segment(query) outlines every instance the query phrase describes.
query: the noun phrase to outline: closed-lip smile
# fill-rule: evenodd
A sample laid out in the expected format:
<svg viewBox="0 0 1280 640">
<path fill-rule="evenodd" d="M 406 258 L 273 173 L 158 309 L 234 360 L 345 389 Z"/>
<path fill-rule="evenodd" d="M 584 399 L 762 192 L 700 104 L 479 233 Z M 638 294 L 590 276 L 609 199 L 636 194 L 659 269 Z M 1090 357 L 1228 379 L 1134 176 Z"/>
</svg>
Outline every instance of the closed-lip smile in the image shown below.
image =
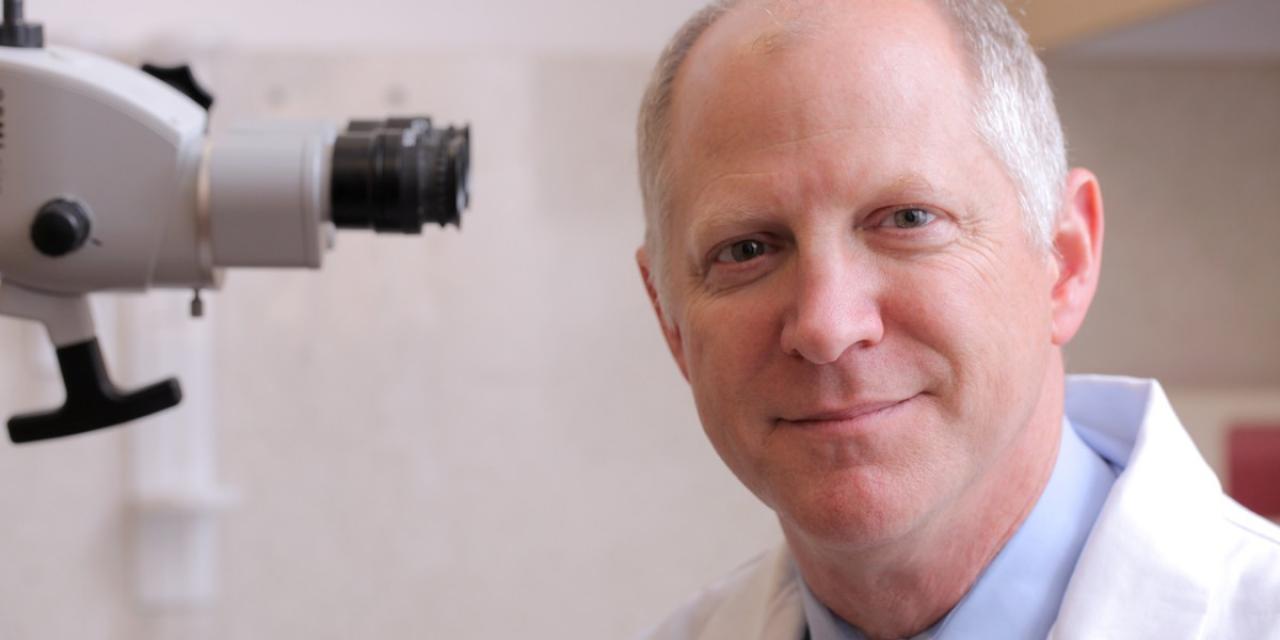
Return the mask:
<svg viewBox="0 0 1280 640">
<path fill-rule="evenodd" d="M 916 396 L 913 395 L 903 399 L 859 402 L 840 409 L 823 410 L 792 416 L 785 416 L 778 419 L 778 423 L 802 426 L 809 424 L 814 424 L 855 421 L 859 419 L 869 417 L 907 402 Z"/>
</svg>

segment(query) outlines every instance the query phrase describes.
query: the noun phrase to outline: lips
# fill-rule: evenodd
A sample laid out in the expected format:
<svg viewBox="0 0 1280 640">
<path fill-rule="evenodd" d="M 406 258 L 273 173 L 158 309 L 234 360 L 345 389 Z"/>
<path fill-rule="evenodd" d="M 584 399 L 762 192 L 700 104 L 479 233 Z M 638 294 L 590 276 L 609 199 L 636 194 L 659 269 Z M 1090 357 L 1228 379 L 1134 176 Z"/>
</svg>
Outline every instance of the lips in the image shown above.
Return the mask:
<svg viewBox="0 0 1280 640">
<path fill-rule="evenodd" d="M 791 416 L 785 416 L 778 419 L 779 423 L 787 423 L 799 425 L 857 421 L 864 418 L 868 418 L 905 403 L 916 396 L 912 396 L 908 398 L 896 400 L 865 401 L 835 409 L 820 410 L 808 413 L 802 413 Z"/>
</svg>

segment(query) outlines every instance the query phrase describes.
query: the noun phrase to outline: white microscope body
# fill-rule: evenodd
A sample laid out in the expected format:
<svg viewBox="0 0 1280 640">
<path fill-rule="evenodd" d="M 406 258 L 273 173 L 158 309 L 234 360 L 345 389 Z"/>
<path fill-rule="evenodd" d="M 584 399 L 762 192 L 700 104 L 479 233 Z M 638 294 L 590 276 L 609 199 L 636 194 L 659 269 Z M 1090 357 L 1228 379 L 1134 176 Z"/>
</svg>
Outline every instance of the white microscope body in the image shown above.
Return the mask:
<svg viewBox="0 0 1280 640">
<path fill-rule="evenodd" d="M 8 432 L 15 443 L 69 435 L 133 420 L 176 405 L 182 397 L 176 379 L 127 394 L 116 389 L 107 378 L 86 296 L 97 291 L 144 291 L 153 287 L 196 290 L 219 287 L 223 269 L 235 267 L 319 268 L 336 228 L 370 228 L 382 232 L 420 233 L 424 223 L 455 224 L 468 203 L 469 129 L 434 129 L 427 117 L 353 122 L 344 130 L 333 124 L 286 124 L 233 128 L 213 139 L 206 136 L 208 114 L 196 99 L 205 98 L 186 70 L 186 94 L 147 73 L 90 53 L 43 45 L 39 27 L 21 22 L 21 0 L 5 0 L 5 22 L 0 43 L 0 314 L 43 322 L 56 349 L 68 398 L 59 411 L 10 419 Z"/>
</svg>

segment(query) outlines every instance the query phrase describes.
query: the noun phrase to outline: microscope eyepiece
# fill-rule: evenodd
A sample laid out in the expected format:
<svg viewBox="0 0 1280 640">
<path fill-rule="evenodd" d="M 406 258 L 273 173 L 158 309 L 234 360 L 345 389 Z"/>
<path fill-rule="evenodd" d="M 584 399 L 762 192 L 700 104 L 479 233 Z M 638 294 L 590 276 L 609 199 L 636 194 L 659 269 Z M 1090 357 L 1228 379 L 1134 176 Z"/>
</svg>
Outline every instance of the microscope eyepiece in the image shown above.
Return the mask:
<svg viewBox="0 0 1280 640">
<path fill-rule="evenodd" d="M 469 127 L 436 129 L 426 116 L 375 121 L 353 120 L 334 142 L 331 176 L 332 220 L 338 228 L 371 228 L 378 232 L 418 234 L 426 223 L 459 225 L 462 211 L 469 205 Z"/>
</svg>

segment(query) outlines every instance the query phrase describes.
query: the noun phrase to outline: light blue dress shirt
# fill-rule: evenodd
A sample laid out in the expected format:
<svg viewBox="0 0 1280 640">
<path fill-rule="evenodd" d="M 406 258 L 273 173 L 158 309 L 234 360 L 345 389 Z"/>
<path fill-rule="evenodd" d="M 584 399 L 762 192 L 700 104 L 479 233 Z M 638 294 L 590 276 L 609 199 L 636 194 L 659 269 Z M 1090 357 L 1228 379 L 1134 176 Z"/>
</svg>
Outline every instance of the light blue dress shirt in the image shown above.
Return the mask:
<svg viewBox="0 0 1280 640">
<path fill-rule="evenodd" d="M 1020 640 L 1044 638 L 1052 627 L 1079 555 L 1116 478 L 1115 471 L 1078 436 L 1068 421 L 1064 419 L 1060 451 L 1048 484 L 1028 517 L 979 577 L 973 587 L 940 622 L 911 640 L 1015 639 Z M 801 579 L 801 592 L 810 640 L 864 640 L 864 635 L 818 602 Z"/>
</svg>

